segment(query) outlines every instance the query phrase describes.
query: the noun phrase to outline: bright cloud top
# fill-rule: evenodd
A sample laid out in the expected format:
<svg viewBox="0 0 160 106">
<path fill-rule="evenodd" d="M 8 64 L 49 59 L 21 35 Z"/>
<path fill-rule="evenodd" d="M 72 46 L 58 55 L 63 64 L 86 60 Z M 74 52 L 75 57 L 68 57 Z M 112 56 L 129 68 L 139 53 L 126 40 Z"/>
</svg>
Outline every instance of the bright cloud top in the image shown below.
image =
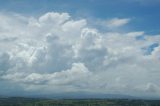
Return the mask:
<svg viewBox="0 0 160 106">
<path fill-rule="evenodd" d="M 19 89 L 29 92 L 35 93 L 37 90 L 47 94 L 61 92 L 87 92 L 109 94 L 116 93 L 137 96 L 160 96 L 160 85 L 159 81 L 160 71 L 160 48 L 159 44 L 160 40 L 160 35 L 151 36 L 147 35 L 143 32 L 130 32 L 126 33 L 110 32 L 102 32 L 95 28 L 90 28 L 86 19 L 75 20 L 67 13 L 62 13 L 50 12 L 38 17 L 27 17 L 15 14 L 9 14 L 0 13 L 0 78 L 1 79 L 0 84 L 12 91 Z M 109 21 L 110 26 L 119 27 L 126 24 L 131 20 L 127 19 L 120 19 L 114 18 Z M 5 91 L 2 87 L 0 91 Z M 18 87 L 13 87 L 14 84 Z"/>
</svg>

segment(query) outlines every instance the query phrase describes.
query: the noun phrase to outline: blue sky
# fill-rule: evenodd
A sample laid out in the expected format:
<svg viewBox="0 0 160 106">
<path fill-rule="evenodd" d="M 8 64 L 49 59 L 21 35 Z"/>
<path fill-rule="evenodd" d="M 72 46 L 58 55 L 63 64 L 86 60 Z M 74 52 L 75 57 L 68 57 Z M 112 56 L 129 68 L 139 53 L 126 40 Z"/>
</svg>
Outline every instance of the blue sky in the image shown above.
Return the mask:
<svg viewBox="0 0 160 106">
<path fill-rule="evenodd" d="M 87 18 L 92 17 L 96 18 L 105 19 L 115 17 L 123 18 L 126 17 L 133 18 L 133 20 L 130 24 L 132 25 L 130 27 L 136 30 L 144 30 L 148 33 L 151 34 L 160 33 L 159 29 L 160 25 L 159 25 L 158 21 L 160 18 L 160 13 L 159 15 L 160 7 L 160 1 L 156 0 L 106 0 L 58 0 L 41 0 L 39 3 L 39 0 L 1 0 L 0 7 L 0 11 L 15 12 L 25 14 L 32 14 L 37 15 L 42 14 L 49 11 L 66 12 L 68 12 L 78 17 L 83 17 Z"/>
<path fill-rule="evenodd" d="M 73 93 L 77 94 L 83 92 L 97 94 L 121 94 L 139 97 L 156 97 L 160 98 L 160 82 L 159 84 L 160 68 L 160 26 L 159 22 L 160 16 L 160 0 L 62 0 L 0 0 L 0 86 L 4 86 L 0 90 L 0 95 L 25 95 L 28 93 L 34 95 L 38 94 L 41 95 Z"/>
</svg>

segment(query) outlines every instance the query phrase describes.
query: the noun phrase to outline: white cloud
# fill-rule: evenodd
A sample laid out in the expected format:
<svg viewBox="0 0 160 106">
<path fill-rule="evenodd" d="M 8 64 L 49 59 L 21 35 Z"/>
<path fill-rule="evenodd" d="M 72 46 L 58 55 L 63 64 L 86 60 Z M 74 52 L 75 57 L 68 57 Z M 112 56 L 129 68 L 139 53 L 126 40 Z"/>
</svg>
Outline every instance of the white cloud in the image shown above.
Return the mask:
<svg viewBox="0 0 160 106">
<path fill-rule="evenodd" d="M 3 86 L 14 86 L 9 84 L 11 83 L 19 86 L 19 89 L 27 90 L 29 92 L 35 93 L 36 91 L 40 91 L 46 93 L 81 91 L 90 92 L 99 92 L 107 94 L 115 93 L 126 94 L 136 96 L 154 96 L 159 90 L 159 82 L 160 51 L 159 46 L 155 48 L 151 52 L 151 54 L 145 55 L 145 48 L 154 43 L 159 43 L 160 35 L 152 36 L 147 36 L 144 31 L 137 32 L 135 31 L 126 33 L 110 32 L 102 32 L 95 28 L 90 28 L 86 20 L 85 19 L 75 20 L 67 13 L 61 13 L 49 12 L 37 18 L 33 16 L 31 18 L 18 15 L 8 14 L 0 14 L 0 18 L 2 22 L 0 25 L 0 79 L 4 81 Z M 131 19 L 122 19 L 116 18 L 107 22 L 110 27 L 119 27 L 128 23 Z M 144 36 L 144 39 L 136 39 L 140 36 Z"/>
<path fill-rule="evenodd" d="M 52 25 L 61 24 L 68 20 L 70 17 L 68 13 L 60 13 L 62 14 L 53 12 L 49 12 L 39 18 L 39 21 L 40 23 L 49 25 L 52 24 Z"/>
<path fill-rule="evenodd" d="M 106 24 L 107 24 L 107 27 L 111 28 L 120 27 L 125 25 L 129 23 L 130 19 L 128 18 L 112 18 L 114 19 L 108 20 Z"/>
</svg>

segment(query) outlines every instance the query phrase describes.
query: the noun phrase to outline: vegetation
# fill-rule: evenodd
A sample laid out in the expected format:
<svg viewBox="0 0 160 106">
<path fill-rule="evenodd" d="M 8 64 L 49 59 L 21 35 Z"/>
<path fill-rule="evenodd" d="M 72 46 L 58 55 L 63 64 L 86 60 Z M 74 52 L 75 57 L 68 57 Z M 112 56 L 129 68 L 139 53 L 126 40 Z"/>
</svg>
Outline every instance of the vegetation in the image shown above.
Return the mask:
<svg viewBox="0 0 160 106">
<path fill-rule="evenodd" d="M 139 100 L 123 99 L 61 99 L 57 100 L 45 99 L 26 98 L 19 98 L 15 97 L 17 98 L 0 98 L 0 106 L 160 106 L 160 100 Z"/>
</svg>

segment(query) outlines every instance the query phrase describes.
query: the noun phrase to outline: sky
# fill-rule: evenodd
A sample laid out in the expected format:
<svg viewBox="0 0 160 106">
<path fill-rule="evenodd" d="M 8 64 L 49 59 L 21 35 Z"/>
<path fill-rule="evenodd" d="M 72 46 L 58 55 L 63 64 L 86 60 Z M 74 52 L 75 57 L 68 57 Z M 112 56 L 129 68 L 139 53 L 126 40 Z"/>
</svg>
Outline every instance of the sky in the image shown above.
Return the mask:
<svg viewBox="0 0 160 106">
<path fill-rule="evenodd" d="M 0 0 L 0 95 L 16 96 L 35 95 L 48 95 L 72 93 L 79 94 L 83 92 L 93 94 L 113 94 L 128 95 L 138 97 L 147 97 L 151 98 L 156 97 L 160 98 L 160 85 L 159 81 L 160 71 L 160 25 L 158 20 L 160 19 L 160 0 L 40 0 Z"/>
</svg>

